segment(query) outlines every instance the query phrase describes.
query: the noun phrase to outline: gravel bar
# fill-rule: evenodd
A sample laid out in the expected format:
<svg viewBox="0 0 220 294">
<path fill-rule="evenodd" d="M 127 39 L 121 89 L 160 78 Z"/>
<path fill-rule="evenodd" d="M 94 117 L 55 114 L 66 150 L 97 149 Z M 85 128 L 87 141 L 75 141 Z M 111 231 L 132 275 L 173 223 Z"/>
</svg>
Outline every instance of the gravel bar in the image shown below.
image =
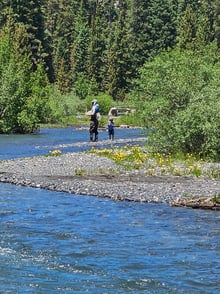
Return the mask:
<svg viewBox="0 0 220 294">
<path fill-rule="evenodd" d="M 18 185 L 38 188 L 78 195 L 88 195 L 102 197 L 107 197 L 116 200 L 122 200 L 143 202 L 164 203 L 172 204 L 177 199 L 182 199 L 188 195 L 195 197 L 207 196 L 208 197 L 219 195 L 220 191 L 220 181 L 215 180 L 202 177 L 197 178 L 188 176 L 151 176 L 147 175 L 146 170 L 126 171 L 117 165 L 110 159 L 93 154 L 89 154 L 84 152 L 65 153 L 58 156 L 39 156 L 0 161 L 0 182 Z"/>
</svg>

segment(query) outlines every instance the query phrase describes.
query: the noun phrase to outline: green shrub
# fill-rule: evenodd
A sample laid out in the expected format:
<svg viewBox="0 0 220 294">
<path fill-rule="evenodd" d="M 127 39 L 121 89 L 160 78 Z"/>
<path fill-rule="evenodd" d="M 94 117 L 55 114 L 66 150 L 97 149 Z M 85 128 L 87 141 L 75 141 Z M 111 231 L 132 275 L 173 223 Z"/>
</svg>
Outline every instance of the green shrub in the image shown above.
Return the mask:
<svg viewBox="0 0 220 294">
<path fill-rule="evenodd" d="M 170 153 L 175 153 L 179 152 L 188 153 L 198 153 L 202 156 L 207 156 L 212 158 L 216 158 L 220 156 L 220 138 L 219 134 L 220 124 L 220 104 L 219 100 L 220 94 L 219 80 L 220 72 L 220 67 L 219 54 L 215 47 L 207 48 L 205 55 L 200 55 L 190 51 L 172 51 L 160 54 L 152 61 L 145 64 L 141 71 L 140 77 L 131 96 L 132 102 L 134 102 L 139 116 L 146 128 L 151 130 L 149 137 L 149 141 L 156 151 Z"/>
<path fill-rule="evenodd" d="M 63 122 L 74 116 L 76 116 L 82 108 L 82 104 L 81 101 L 73 92 L 65 94 L 61 94 L 59 90 L 57 88 L 53 87 L 52 86 L 50 93 L 49 102 L 49 106 L 51 110 L 51 115 L 48 119 L 48 121 L 53 123 L 58 122 Z"/>
<path fill-rule="evenodd" d="M 91 102 L 94 98 L 95 99 L 97 100 L 100 107 L 100 111 L 101 115 L 107 115 L 111 107 L 114 106 L 114 102 L 112 97 L 110 95 L 102 93 L 98 94 L 100 95 L 94 96 L 89 96 L 85 99 L 87 110 L 91 109 Z"/>
<path fill-rule="evenodd" d="M 141 126 L 142 124 L 142 123 L 137 114 L 135 113 L 131 113 L 127 115 L 122 115 L 119 117 L 115 119 L 115 124 L 118 125 L 127 125 L 135 127 Z"/>
</svg>

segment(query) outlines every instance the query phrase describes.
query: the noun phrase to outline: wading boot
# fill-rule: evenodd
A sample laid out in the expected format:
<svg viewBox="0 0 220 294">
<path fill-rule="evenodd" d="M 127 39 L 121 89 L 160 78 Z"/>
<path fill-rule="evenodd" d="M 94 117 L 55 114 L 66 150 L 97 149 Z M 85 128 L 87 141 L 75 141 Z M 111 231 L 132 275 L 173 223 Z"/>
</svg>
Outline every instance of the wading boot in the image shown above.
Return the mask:
<svg viewBox="0 0 220 294">
<path fill-rule="evenodd" d="M 99 141 L 98 140 L 98 135 L 95 135 L 94 143 L 95 142 Z"/>
</svg>

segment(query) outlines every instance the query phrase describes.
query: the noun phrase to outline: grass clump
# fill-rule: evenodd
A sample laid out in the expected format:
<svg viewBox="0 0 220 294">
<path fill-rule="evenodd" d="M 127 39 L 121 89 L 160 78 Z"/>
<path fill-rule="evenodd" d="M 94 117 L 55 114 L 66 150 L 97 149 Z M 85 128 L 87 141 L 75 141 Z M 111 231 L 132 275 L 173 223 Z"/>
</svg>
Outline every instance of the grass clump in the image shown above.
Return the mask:
<svg viewBox="0 0 220 294">
<path fill-rule="evenodd" d="M 199 177 L 203 176 L 220 180 L 220 168 L 214 163 L 210 163 L 202 161 L 197 155 L 191 154 L 181 155 L 179 154 L 174 156 L 170 154 L 155 153 L 150 151 L 146 146 L 134 146 L 128 145 L 123 147 L 113 147 L 109 149 L 93 149 L 89 152 L 100 156 L 104 156 L 113 160 L 116 164 L 121 166 L 126 170 L 135 170 L 140 169 L 144 170 L 147 175 L 162 175 L 185 176 L 190 176 Z"/>
<path fill-rule="evenodd" d="M 48 156 L 53 157 L 62 155 L 62 151 L 60 150 L 53 150 L 49 151 L 49 153 L 44 155 L 47 157 L 50 157 Z"/>
<path fill-rule="evenodd" d="M 122 166 L 126 169 L 128 170 L 133 169 L 137 169 L 141 167 L 143 163 L 147 160 L 147 155 L 143 151 L 140 146 L 127 146 L 123 147 L 118 147 L 107 149 L 97 150 L 99 149 L 93 149 L 89 152 L 100 156 L 104 156 L 111 159 L 117 164 Z"/>
<path fill-rule="evenodd" d="M 77 168 L 76 170 L 75 168 L 75 175 L 78 176 L 82 176 L 86 174 L 86 170 L 85 170 L 81 168 Z"/>
<path fill-rule="evenodd" d="M 216 204 L 220 204 L 220 194 L 217 195 L 212 198 L 213 203 Z"/>
</svg>

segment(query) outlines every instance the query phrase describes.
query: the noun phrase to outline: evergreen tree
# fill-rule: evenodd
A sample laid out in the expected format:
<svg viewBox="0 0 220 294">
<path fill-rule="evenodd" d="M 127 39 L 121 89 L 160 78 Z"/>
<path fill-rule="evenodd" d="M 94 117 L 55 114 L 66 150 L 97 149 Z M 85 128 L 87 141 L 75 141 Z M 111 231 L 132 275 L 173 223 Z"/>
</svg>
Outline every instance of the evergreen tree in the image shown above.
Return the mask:
<svg viewBox="0 0 220 294">
<path fill-rule="evenodd" d="M 78 91 L 79 88 L 87 83 L 87 65 L 88 55 L 89 33 L 89 29 L 88 24 L 89 20 L 88 15 L 88 10 L 89 10 L 87 1 L 81 0 L 78 12 L 76 17 L 74 31 L 74 37 L 73 41 L 71 45 L 72 46 L 71 51 L 71 58 L 70 62 L 71 68 L 71 75 L 73 83 L 73 88 L 75 89 L 76 93 L 81 95 L 86 92 Z M 81 82 L 83 84 L 80 86 Z M 85 98 L 84 96 L 80 98 Z"/>
<path fill-rule="evenodd" d="M 37 123 L 43 119 L 47 109 L 47 90 L 46 92 L 47 81 L 45 73 L 42 65 L 38 64 L 35 70 L 33 72 L 33 64 L 30 59 L 30 51 L 26 50 L 22 46 L 28 38 L 28 33 L 24 24 L 21 24 L 12 30 L 11 26 L 6 24 L 6 25 L 2 30 L 0 36 L 0 62 L 1 66 L 0 71 L 0 132 L 31 132 Z M 35 87 L 38 83 L 39 87 Z"/>
<path fill-rule="evenodd" d="M 107 57 L 107 52 L 110 38 L 109 35 L 110 26 L 112 25 L 113 17 L 111 13 L 113 1 L 106 1 L 108 2 L 101 1 L 96 4 L 95 8 L 94 13 L 91 18 L 90 33 L 90 42 L 88 50 L 88 72 L 90 83 L 90 92 L 94 94 L 104 90 L 105 70 L 106 63 Z"/>
<path fill-rule="evenodd" d="M 215 36 L 213 24 L 214 22 L 214 10 L 211 1 L 207 0 L 202 0 L 198 3 L 188 4 L 183 14 L 180 22 L 179 31 L 179 37 L 178 44 L 179 48 L 183 49 L 203 50 L 204 47 L 214 40 Z"/>
<path fill-rule="evenodd" d="M 202 0 L 198 9 L 197 16 L 197 31 L 196 35 L 197 47 L 202 48 L 207 45 L 214 40 L 214 31 L 213 27 L 214 13 L 212 6 L 209 0 Z"/>
<path fill-rule="evenodd" d="M 133 72 L 137 72 L 138 68 L 143 65 L 146 60 L 156 55 L 160 51 L 174 46 L 176 37 L 176 14 L 173 3 L 168 0 L 162 2 L 158 0 L 143 1 L 139 1 L 130 0 L 128 15 L 129 33 L 129 47 L 131 54 L 131 62 L 133 66 Z"/>
<path fill-rule="evenodd" d="M 52 61 L 52 79 L 60 88 L 61 92 L 70 92 L 72 83 L 72 78 L 70 73 L 71 67 L 70 63 L 71 51 L 71 46 L 73 42 L 74 36 L 74 28 L 75 12 L 74 10 L 75 6 L 72 0 L 48 0 L 45 5 L 45 14 L 47 33 L 47 38 L 50 45 L 50 50 L 49 55 Z"/>
<path fill-rule="evenodd" d="M 32 119 L 27 119 L 28 113 L 39 118 L 38 113 L 40 108 L 30 108 L 34 105 L 32 98 L 37 97 L 30 85 L 30 80 L 36 77 L 36 82 L 43 87 L 45 78 L 42 67 L 46 69 L 50 82 L 57 85 L 61 93 L 67 93 L 73 91 L 81 98 L 85 98 L 89 94 L 97 94 L 103 91 L 122 101 L 132 89 L 132 81 L 139 76 L 141 66 L 150 60 L 160 52 L 173 47 L 177 44 L 182 51 L 192 49 L 199 54 L 206 50 L 207 46 L 216 39 L 219 48 L 220 44 L 220 25 L 219 21 L 220 7 L 219 0 L 166 0 L 162 1 L 156 0 L 141 1 L 137 0 L 32 0 L 2 0 L 0 4 L 0 45 L 8 51 L 0 53 L 1 62 L 3 62 L 1 76 L 2 80 L 1 89 L 2 93 L 0 115 L 5 111 L 4 103 L 10 100 L 13 109 L 21 109 L 25 106 L 26 111 L 21 114 L 9 111 L 10 115 L 18 117 L 20 126 L 31 125 Z M 15 128 L 19 129 L 17 119 L 12 123 L 12 117 L 9 125 L 14 124 Z M 5 81 L 10 81 L 11 87 Z M 15 85 L 20 85 L 18 90 Z M 36 85 L 35 89 L 41 90 Z M 23 80 L 19 79 L 23 76 Z M 5 101 L 3 97 L 7 97 Z"/>
<path fill-rule="evenodd" d="M 10 5 L 11 1 L 9 0 L 2 0 L 0 3 L 0 28 L 3 28 L 7 21 L 8 17 L 8 16 L 12 14 L 11 11 L 11 7 Z"/>
<path fill-rule="evenodd" d="M 45 56 L 46 51 L 45 44 L 45 37 L 44 18 L 42 10 L 43 6 L 43 0 L 36 0 L 28 1 L 24 0 L 20 1 L 16 0 L 14 1 L 10 1 L 10 5 L 12 9 L 15 22 L 15 27 L 18 23 L 22 23 L 25 27 L 27 32 L 27 42 L 29 47 L 30 53 L 30 57 L 33 65 L 33 69 L 36 69 L 37 65 Z"/>
<path fill-rule="evenodd" d="M 179 30 L 178 43 L 179 48 L 182 49 L 194 49 L 194 45 L 196 37 L 196 16 L 191 6 L 189 5 L 187 5 L 185 12 L 182 18 L 181 19 Z"/>
<path fill-rule="evenodd" d="M 128 87 L 130 82 L 131 72 L 129 59 L 128 42 L 128 36 L 126 23 L 127 17 L 126 13 L 127 11 L 126 1 L 120 1 L 116 7 L 116 3 L 114 3 L 116 10 L 118 14 L 118 19 L 114 23 L 114 33 L 111 37 L 110 41 L 106 65 L 106 75 L 104 83 L 107 93 L 111 95 L 115 99 L 124 100 L 125 96 L 128 91 Z"/>
<path fill-rule="evenodd" d="M 144 2 L 140 0 L 135 1 L 131 0 L 130 3 L 128 13 L 128 30 L 130 43 L 128 44 L 131 55 L 131 62 L 133 66 L 133 71 L 136 72 L 139 67 L 144 64 L 147 57 L 149 57 L 149 50 L 148 50 L 151 45 L 151 40 L 148 29 L 149 29 L 147 21 L 148 20 L 149 0 Z"/>
<path fill-rule="evenodd" d="M 214 17 L 213 24 L 215 37 L 218 45 L 218 48 L 220 48 L 220 2 L 219 0 L 215 0 L 213 1 L 213 5 Z"/>
<path fill-rule="evenodd" d="M 151 38 L 152 42 L 149 46 L 149 51 L 151 56 L 155 56 L 161 51 L 168 48 L 173 48 L 176 42 L 177 31 L 176 22 L 176 16 L 174 8 L 172 4 L 169 0 L 161 2 L 160 0 L 154 0 L 150 2 L 148 17 L 146 21 L 148 26 L 148 31 Z"/>
</svg>

